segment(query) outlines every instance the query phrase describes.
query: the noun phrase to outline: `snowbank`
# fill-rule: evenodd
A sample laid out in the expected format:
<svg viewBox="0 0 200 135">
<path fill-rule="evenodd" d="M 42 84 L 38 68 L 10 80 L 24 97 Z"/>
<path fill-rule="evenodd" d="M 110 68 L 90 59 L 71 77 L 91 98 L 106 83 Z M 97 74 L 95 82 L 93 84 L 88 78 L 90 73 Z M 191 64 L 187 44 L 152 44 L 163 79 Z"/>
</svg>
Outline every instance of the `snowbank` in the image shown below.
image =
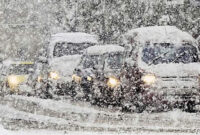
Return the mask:
<svg viewBox="0 0 200 135">
<path fill-rule="evenodd" d="M 148 132 L 142 131 L 130 132 L 132 133 L 128 132 L 129 133 L 124 132 L 120 132 L 120 131 L 117 133 L 110 132 L 106 131 L 102 132 L 88 132 L 76 131 L 78 132 L 72 131 L 74 132 L 67 131 L 63 131 L 47 130 L 26 130 L 14 131 L 10 131 L 6 130 L 1 127 L 0 128 L 0 134 L 3 135 L 128 135 L 132 134 L 135 135 L 197 135 L 194 133 L 175 133 L 159 132 Z"/>
<path fill-rule="evenodd" d="M 118 134 L 127 135 L 132 134 L 153 135 L 168 134 L 172 135 L 177 134 L 198 134 L 200 130 L 199 129 L 200 120 L 199 113 L 190 113 L 182 112 L 179 110 L 175 110 L 170 112 L 156 113 L 146 113 L 146 112 L 139 114 L 133 113 L 129 114 L 116 112 L 111 112 L 111 109 L 107 112 L 103 111 L 99 108 L 95 108 L 91 106 L 83 105 L 82 102 L 77 104 L 64 101 L 60 101 L 39 99 L 34 97 L 12 96 L 7 96 L 1 99 L 1 104 L 7 104 L 5 105 L 0 105 L 0 121 L 6 128 L 11 129 L 8 125 L 15 127 L 19 131 L 12 131 L 4 129 L 0 124 L 0 135 L 36 135 L 34 134 L 43 135 L 82 135 L 113 135 Z M 105 114 L 103 119 L 101 114 Z M 53 115 L 49 115 L 50 111 Z M 91 120 L 91 118 L 95 119 L 97 120 Z"/>
<path fill-rule="evenodd" d="M 195 40 L 191 35 L 186 32 L 184 32 L 180 30 L 174 26 L 153 26 L 149 27 L 144 27 L 131 30 L 125 34 L 125 38 L 129 40 L 128 42 L 130 42 L 130 40 L 132 40 L 131 42 L 138 42 L 143 45 L 147 42 L 156 43 L 174 43 L 179 44 L 185 42 L 194 43 L 195 41 Z"/>
<path fill-rule="evenodd" d="M 123 52 L 124 51 L 124 47 L 122 47 L 118 45 L 111 44 L 109 45 L 98 45 L 90 47 L 86 49 L 85 53 L 92 55 L 102 55 L 106 53 L 119 52 Z"/>
</svg>

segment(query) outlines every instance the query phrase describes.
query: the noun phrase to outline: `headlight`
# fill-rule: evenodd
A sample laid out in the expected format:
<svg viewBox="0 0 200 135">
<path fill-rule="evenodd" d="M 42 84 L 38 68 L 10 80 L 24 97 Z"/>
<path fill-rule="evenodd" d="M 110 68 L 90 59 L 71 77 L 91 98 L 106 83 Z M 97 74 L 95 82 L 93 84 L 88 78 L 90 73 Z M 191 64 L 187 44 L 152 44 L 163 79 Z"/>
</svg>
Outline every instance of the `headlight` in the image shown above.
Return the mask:
<svg viewBox="0 0 200 135">
<path fill-rule="evenodd" d="M 42 82 L 43 79 L 42 76 L 38 76 L 37 80 L 38 82 Z"/>
<path fill-rule="evenodd" d="M 17 87 L 20 82 L 19 78 L 17 76 L 13 75 L 12 75 L 8 77 L 8 83 L 10 88 L 14 88 Z"/>
<path fill-rule="evenodd" d="M 92 77 L 88 76 L 87 75 L 87 80 L 90 81 L 92 81 Z"/>
<path fill-rule="evenodd" d="M 113 88 L 119 85 L 120 84 L 119 80 L 114 77 L 109 77 L 107 84 L 109 87 Z"/>
<path fill-rule="evenodd" d="M 74 74 L 73 76 L 72 74 L 72 80 L 73 80 L 78 83 L 82 82 L 81 81 L 81 77 L 77 76 L 79 75 Z"/>
<path fill-rule="evenodd" d="M 144 84 L 150 85 L 155 83 L 156 79 L 155 75 L 151 74 L 147 74 L 149 75 L 146 75 L 142 77 L 142 81 L 146 83 Z"/>
<path fill-rule="evenodd" d="M 49 76 L 51 76 L 49 77 L 55 80 L 58 80 L 60 78 L 58 73 L 56 72 L 50 72 Z"/>
</svg>

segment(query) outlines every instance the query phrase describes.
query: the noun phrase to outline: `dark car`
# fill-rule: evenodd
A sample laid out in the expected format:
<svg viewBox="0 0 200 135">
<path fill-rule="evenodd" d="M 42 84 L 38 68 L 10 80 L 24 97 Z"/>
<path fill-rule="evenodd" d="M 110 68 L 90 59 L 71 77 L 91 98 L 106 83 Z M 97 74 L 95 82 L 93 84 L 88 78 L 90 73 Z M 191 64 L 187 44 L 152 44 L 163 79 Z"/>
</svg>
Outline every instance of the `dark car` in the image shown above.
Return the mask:
<svg viewBox="0 0 200 135">
<path fill-rule="evenodd" d="M 89 47 L 85 52 L 81 59 L 81 61 L 78 66 L 74 71 L 74 73 L 72 77 L 73 78 L 73 82 L 76 87 L 78 87 L 75 91 L 77 95 L 76 96 L 80 95 L 81 96 L 85 98 L 83 99 L 89 100 L 91 103 L 100 105 L 105 103 L 110 104 L 119 104 L 120 100 L 119 102 L 121 91 L 120 86 L 120 75 L 124 61 L 124 48 L 120 46 L 116 45 L 97 45 L 95 46 Z"/>
</svg>

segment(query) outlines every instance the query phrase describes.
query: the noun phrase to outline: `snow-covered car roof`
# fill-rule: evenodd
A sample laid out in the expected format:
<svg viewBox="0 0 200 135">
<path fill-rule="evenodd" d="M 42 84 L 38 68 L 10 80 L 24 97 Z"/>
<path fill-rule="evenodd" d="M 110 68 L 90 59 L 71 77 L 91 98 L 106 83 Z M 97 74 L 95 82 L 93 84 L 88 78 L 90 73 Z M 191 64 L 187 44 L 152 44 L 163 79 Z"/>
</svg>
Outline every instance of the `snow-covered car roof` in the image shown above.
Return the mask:
<svg viewBox="0 0 200 135">
<path fill-rule="evenodd" d="M 97 36 L 95 35 L 85 33 L 79 32 L 72 32 L 74 33 L 70 32 L 72 33 L 59 33 L 52 35 L 51 40 L 51 42 L 55 43 L 56 42 L 60 42 L 64 41 L 62 42 L 75 43 L 96 43 L 94 44 L 98 43 Z"/>
<path fill-rule="evenodd" d="M 132 42 L 138 42 L 144 45 L 146 42 L 155 43 L 170 43 L 179 44 L 185 42 L 194 43 L 195 41 L 195 40 L 191 35 L 186 32 L 179 30 L 177 27 L 173 26 L 149 26 L 151 27 L 147 27 L 137 28 L 129 31 L 124 35 L 127 40 L 128 37 L 128 40 L 132 40 Z"/>
<path fill-rule="evenodd" d="M 124 47 L 119 46 L 119 45 L 112 44 L 108 44 L 106 45 L 97 45 L 89 47 L 85 50 L 85 53 L 89 55 L 102 55 L 106 53 L 121 52 L 125 51 L 124 50 Z"/>
</svg>

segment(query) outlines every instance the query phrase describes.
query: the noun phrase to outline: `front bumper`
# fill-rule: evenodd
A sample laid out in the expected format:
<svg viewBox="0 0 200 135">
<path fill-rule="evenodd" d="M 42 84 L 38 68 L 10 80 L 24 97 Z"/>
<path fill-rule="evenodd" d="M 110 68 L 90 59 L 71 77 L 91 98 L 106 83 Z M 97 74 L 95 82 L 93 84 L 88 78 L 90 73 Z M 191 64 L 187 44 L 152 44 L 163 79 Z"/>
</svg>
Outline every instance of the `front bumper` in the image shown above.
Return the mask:
<svg viewBox="0 0 200 135">
<path fill-rule="evenodd" d="M 147 102 L 154 102 L 151 100 L 153 97 L 155 102 L 155 100 L 162 102 L 166 102 L 171 105 L 179 103 L 184 103 L 190 101 L 194 101 L 196 105 L 197 104 L 200 104 L 200 89 L 198 88 L 167 88 L 168 87 L 163 88 L 149 87 L 150 88 L 145 88 L 145 93 L 147 94 L 143 95 L 147 98 L 145 99 L 150 101 Z"/>
<path fill-rule="evenodd" d="M 1 88 L 3 92 L 4 90 L 4 93 L 11 94 L 26 95 L 33 95 L 34 94 L 32 86 L 30 85 L 26 82 L 21 83 L 16 86 L 11 88 L 8 84 L 7 81 L 4 85 L 3 83 Z"/>
</svg>

